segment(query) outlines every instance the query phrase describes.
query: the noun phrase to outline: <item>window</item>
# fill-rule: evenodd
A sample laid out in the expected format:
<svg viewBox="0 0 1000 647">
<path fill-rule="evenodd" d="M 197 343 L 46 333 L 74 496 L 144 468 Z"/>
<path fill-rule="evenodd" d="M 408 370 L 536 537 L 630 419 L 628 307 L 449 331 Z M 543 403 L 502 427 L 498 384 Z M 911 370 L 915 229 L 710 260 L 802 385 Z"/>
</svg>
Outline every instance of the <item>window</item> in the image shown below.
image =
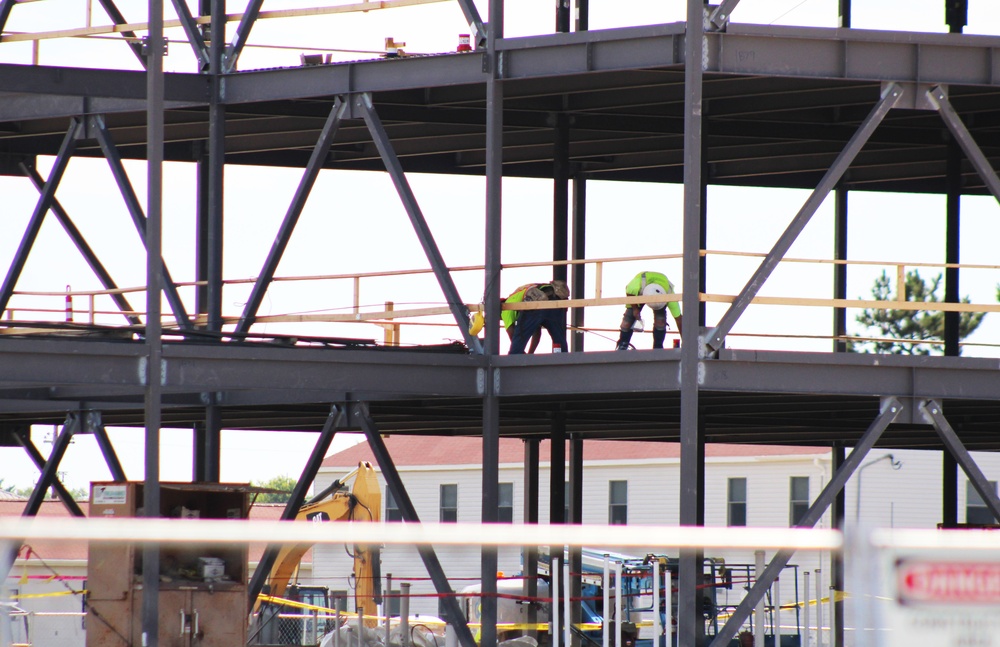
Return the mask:
<svg viewBox="0 0 1000 647">
<path fill-rule="evenodd" d="M 442 484 L 440 487 L 440 522 L 458 522 L 457 505 L 457 484 Z"/>
<path fill-rule="evenodd" d="M 747 526 L 747 478 L 728 478 L 728 515 L 727 526 Z"/>
<path fill-rule="evenodd" d="M 790 503 L 789 526 L 797 526 L 805 514 L 809 507 L 809 477 L 790 477 Z"/>
<path fill-rule="evenodd" d="M 989 525 L 996 524 L 997 520 L 987 506 L 984 500 L 976 490 L 971 481 L 967 481 L 966 486 L 967 495 L 966 512 L 966 523 L 976 525 Z M 988 483 L 993 492 L 997 492 L 997 481 L 989 481 Z"/>
<path fill-rule="evenodd" d="M 342 612 L 348 612 L 348 590 L 331 590 L 329 593 L 329 598 L 331 607 Z"/>
<path fill-rule="evenodd" d="M 627 497 L 628 485 L 627 481 L 609 481 L 609 524 L 614 525 L 627 525 Z"/>
<path fill-rule="evenodd" d="M 514 503 L 514 492 L 513 483 L 499 483 L 498 516 L 497 521 L 503 523 L 513 523 Z"/>
<path fill-rule="evenodd" d="M 386 488 L 385 492 L 386 496 L 386 506 L 384 518 L 385 521 L 402 521 L 403 519 L 401 511 L 390 489 Z"/>
<path fill-rule="evenodd" d="M 401 591 L 398 589 L 393 589 L 385 592 L 383 598 L 386 611 L 384 611 L 385 615 L 398 617 L 400 616 L 401 602 Z"/>
</svg>

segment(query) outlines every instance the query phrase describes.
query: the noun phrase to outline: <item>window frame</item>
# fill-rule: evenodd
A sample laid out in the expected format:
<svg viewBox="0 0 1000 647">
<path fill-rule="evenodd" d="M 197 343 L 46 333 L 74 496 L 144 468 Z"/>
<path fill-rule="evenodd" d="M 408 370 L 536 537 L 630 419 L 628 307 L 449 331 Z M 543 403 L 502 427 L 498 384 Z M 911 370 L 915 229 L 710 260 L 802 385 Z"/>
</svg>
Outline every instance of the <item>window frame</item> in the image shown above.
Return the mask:
<svg viewBox="0 0 1000 647">
<path fill-rule="evenodd" d="M 513 523 L 514 519 L 514 486 L 513 482 L 502 482 L 498 484 L 498 498 L 497 521 L 500 523 Z M 505 490 L 508 490 L 509 496 L 509 505 L 505 505 Z"/>
<path fill-rule="evenodd" d="M 727 526 L 732 527 L 746 527 L 748 522 L 747 481 L 747 477 L 731 477 L 727 479 Z M 734 497 L 734 484 L 742 483 L 742 498 L 738 500 Z M 741 508 L 742 519 L 742 523 L 738 523 L 734 522 L 734 509 Z"/>
<path fill-rule="evenodd" d="M 403 522 L 402 510 L 398 507 L 398 503 L 392 493 L 391 489 L 387 487 L 385 490 L 385 510 L 383 520 L 387 522 Z"/>
<path fill-rule="evenodd" d="M 448 484 L 440 484 L 439 489 L 439 521 L 442 523 L 454 523 L 458 521 L 458 485 L 453 482 Z M 454 506 L 446 506 L 446 493 L 453 493 L 453 496 L 449 497 L 454 499 Z"/>
<path fill-rule="evenodd" d="M 628 480 L 609 480 L 608 501 L 608 525 L 628 525 Z M 618 490 L 617 494 L 621 494 L 623 487 L 624 501 L 619 501 L 616 495 L 616 489 Z"/>
<path fill-rule="evenodd" d="M 809 492 L 810 485 L 808 476 L 789 476 L 789 527 L 794 527 L 798 525 L 810 505 Z M 796 483 L 800 484 L 804 482 L 805 486 L 805 498 L 796 498 Z"/>
</svg>

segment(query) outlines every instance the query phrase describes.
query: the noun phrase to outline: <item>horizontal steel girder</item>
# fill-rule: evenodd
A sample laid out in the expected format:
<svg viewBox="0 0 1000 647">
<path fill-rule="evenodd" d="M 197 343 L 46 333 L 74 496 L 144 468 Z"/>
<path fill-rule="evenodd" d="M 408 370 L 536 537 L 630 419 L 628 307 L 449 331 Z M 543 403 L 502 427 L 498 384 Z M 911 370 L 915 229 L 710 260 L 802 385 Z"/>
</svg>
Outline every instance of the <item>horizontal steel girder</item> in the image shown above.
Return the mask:
<svg viewBox="0 0 1000 647">
<path fill-rule="evenodd" d="M 827 79 L 995 86 L 1000 60 L 995 38 L 907 32 L 905 39 L 895 32 L 833 30 L 826 28 L 792 28 L 772 26 L 730 25 L 727 31 L 707 34 L 708 62 L 706 73 Z M 320 87 L 323 95 L 423 88 L 485 83 L 481 55 L 469 53 L 243 72 L 226 75 L 226 104 L 300 98 L 315 94 Z M 505 52 L 505 80 L 537 78 L 677 66 L 683 65 L 683 22 L 670 24 L 500 40 L 498 47 Z M 0 85 L 6 92 L 142 100 L 145 96 L 145 75 L 140 72 L 0 64 Z M 165 101 L 208 102 L 210 84 L 207 75 L 172 73 L 165 75 Z"/>
</svg>

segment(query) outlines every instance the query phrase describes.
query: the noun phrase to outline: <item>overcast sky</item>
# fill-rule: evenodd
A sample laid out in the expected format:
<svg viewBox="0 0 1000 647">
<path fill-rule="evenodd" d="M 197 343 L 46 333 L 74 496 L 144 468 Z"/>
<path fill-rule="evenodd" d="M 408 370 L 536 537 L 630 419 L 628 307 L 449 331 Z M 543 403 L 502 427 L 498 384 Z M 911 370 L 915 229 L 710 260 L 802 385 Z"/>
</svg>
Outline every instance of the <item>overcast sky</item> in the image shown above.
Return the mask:
<svg viewBox="0 0 1000 647">
<path fill-rule="evenodd" d="M 279 270 L 281 277 L 428 267 L 389 179 L 384 173 L 322 172 Z M 314 48 L 330 51 L 341 60 L 361 59 L 381 50 L 387 35 L 404 42 L 411 53 L 451 52 L 468 29 L 456 2 L 359 14 L 261 21 L 251 32 L 251 44 L 290 45 L 291 49 L 249 48 L 240 60 L 240 69 L 298 65 L 300 53 Z M 681 253 L 682 186 L 589 182 L 587 258 Z M 944 257 L 944 197 L 852 192 L 849 257 L 860 260 L 940 263 Z M 142 286 L 145 270 L 141 246 L 105 162 L 73 158 L 56 195 L 121 286 Z M 226 167 L 226 279 L 253 277 L 258 273 L 300 177 L 300 170 Z M 710 187 L 708 247 L 713 250 L 767 252 L 807 197 L 804 191 Z M 410 175 L 410 182 L 446 261 L 451 266 L 483 264 L 485 185 L 483 178 Z M 315 434 L 226 433 L 223 440 L 222 480 L 238 482 L 299 474 L 315 440 Z M 551 182 L 505 179 L 503 263 L 542 261 L 551 255 Z M 164 207 L 164 255 L 173 277 L 180 282 L 194 279 L 194 166 L 168 163 Z M 99 289 L 99 285 L 52 216 L 48 217 L 17 290 Z M 943 32 L 943 0 L 855 0 L 852 17 L 856 28 Z M 836 24 L 837 0 L 742 0 L 733 21 L 830 27 Z M 962 262 L 995 264 L 998 206 L 992 198 L 962 199 Z M 40 50 L 41 64 L 137 68 L 135 58 L 120 42 L 43 41 Z M 736 331 L 745 333 L 830 334 L 830 313 L 823 309 L 750 308 Z M 259 313 L 342 311 L 350 305 L 350 287 L 345 283 L 312 287 L 274 286 Z M 590 0 L 592 29 L 682 20 L 684 3 L 639 0 L 623 13 L 617 0 Z M 10 31 L 41 31 L 83 26 L 84 0 L 49 0 L 15 6 L 7 26 Z M 8 267 L 38 194 L 23 178 L 0 177 L 8 236 L 0 237 L 0 267 Z M 362 304 L 441 305 L 443 300 L 432 278 L 364 282 Z M 831 293 L 830 267 L 798 265 L 777 270 L 760 294 L 805 297 Z M 92 438 L 78 436 L 62 465 L 71 488 L 110 477 Z M 816 214 L 788 255 L 803 258 L 832 257 L 832 197 Z M 508 1 L 507 37 L 548 32 L 554 22 L 552 3 Z M 161 479 L 190 479 L 191 432 L 164 430 Z M 709 266 L 709 293 L 735 294 L 742 288 L 758 261 L 745 260 Z M 30 486 L 38 474 L 19 448 L 0 448 L 1 485 Z M 142 478 L 142 430 L 110 430 L 130 480 Z M 980 303 L 995 302 L 996 271 L 984 270 L 964 273 L 961 293 Z M 1000 32 L 998 3 L 971 0 L 967 33 Z M 446 325 L 403 330 L 404 343 L 441 343 L 462 337 L 457 329 Z M 884 268 L 875 266 L 849 273 L 848 298 L 868 298 L 874 277 Z M 628 263 L 604 269 L 605 294 L 615 294 L 643 264 Z M 352 325 L 311 327 L 308 332 L 382 339 L 378 327 Z M 481 273 L 456 274 L 457 286 L 467 303 L 482 299 Z M 190 73 L 194 68 L 188 45 L 172 42 L 166 68 Z M 970 341 L 1000 345 L 1000 315 L 991 314 Z M 29 63 L 32 55 L 28 44 L 0 43 L 0 62 Z M 611 329 L 618 326 L 620 307 L 588 310 L 588 324 Z M 783 348 L 792 342 L 735 336 L 726 342 L 730 347 Z M 250 289 L 246 286 L 226 289 L 224 313 L 238 315 Z M 501 289 L 506 292 L 539 276 L 539 270 L 506 270 Z M 586 337 L 588 350 L 611 349 L 613 332 L 593 332 Z M 145 193 L 145 167 L 128 163 L 129 174 L 141 201 Z M 794 348 L 828 351 L 829 340 L 798 339 Z M 966 348 L 966 356 L 1000 356 L 994 345 Z M 45 454 L 52 427 L 38 428 L 33 438 Z M 679 278 L 680 261 L 665 261 L 654 267 Z M 311 5 L 269 0 L 267 10 Z M 723 314 L 721 305 L 709 305 L 710 323 Z M 96 4 L 94 24 L 108 24 Z M 51 159 L 39 159 L 40 172 L 46 176 Z M 279 332 L 283 326 L 269 324 L 257 330 Z M 146 16 L 126 14 L 129 21 L 142 22 Z M 338 439 L 336 449 L 355 439 Z"/>
</svg>

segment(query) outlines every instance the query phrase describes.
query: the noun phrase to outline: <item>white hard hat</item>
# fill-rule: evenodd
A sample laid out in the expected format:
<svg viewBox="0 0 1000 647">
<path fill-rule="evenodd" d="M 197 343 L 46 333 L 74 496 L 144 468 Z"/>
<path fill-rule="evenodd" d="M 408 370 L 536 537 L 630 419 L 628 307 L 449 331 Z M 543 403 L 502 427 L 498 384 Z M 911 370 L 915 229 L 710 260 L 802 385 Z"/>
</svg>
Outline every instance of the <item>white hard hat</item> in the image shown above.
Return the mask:
<svg viewBox="0 0 1000 647">
<path fill-rule="evenodd" d="M 643 288 L 642 293 L 643 296 L 663 295 L 667 294 L 666 290 L 661 285 L 650 283 Z M 664 303 L 652 303 L 648 304 L 652 309 L 657 310 L 663 309 L 667 305 Z"/>
</svg>

